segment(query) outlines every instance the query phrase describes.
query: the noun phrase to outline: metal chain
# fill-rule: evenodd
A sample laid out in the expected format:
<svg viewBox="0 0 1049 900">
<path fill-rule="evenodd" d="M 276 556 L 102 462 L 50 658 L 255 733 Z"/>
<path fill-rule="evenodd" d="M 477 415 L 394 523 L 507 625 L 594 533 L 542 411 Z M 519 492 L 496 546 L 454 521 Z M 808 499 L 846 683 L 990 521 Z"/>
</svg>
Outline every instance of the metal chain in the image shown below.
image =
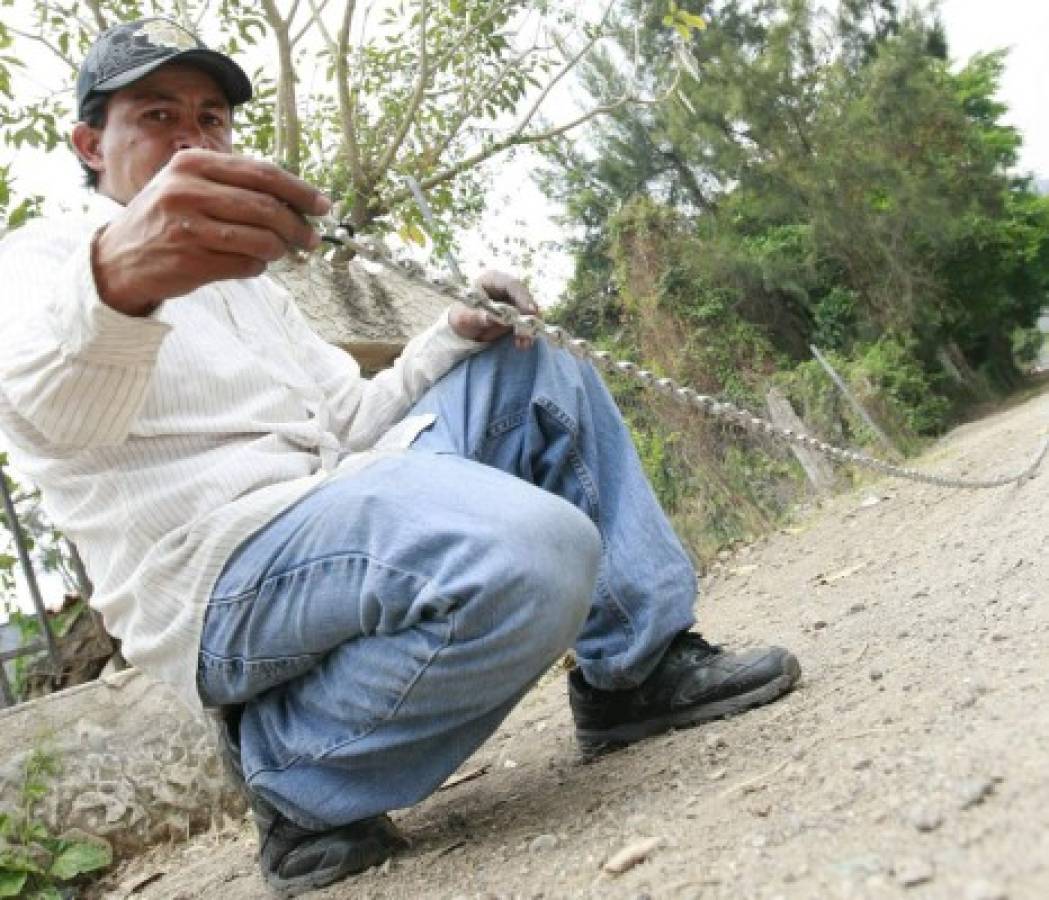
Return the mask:
<svg viewBox="0 0 1049 900">
<path fill-rule="evenodd" d="M 582 359 L 588 360 L 604 372 L 630 376 L 649 388 L 701 414 L 726 421 L 751 433 L 769 436 L 816 451 L 840 463 L 858 466 L 889 476 L 948 488 L 965 489 L 988 489 L 1023 483 L 1033 477 L 1049 451 L 1048 438 L 1026 468 L 1018 473 L 991 479 L 966 479 L 926 473 L 912 468 L 897 465 L 857 451 L 843 449 L 803 433 L 780 427 L 732 403 L 702 394 L 667 377 L 659 377 L 631 361 L 615 359 L 610 352 L 593 348 L 587 340 L 574 337 L 559 326 L 548 324 L 535 316 L 523 314 L 510 305 L 493 301 L 476 289 L 423 278 L 353 240 L 347 229 L 330 222 L 321 221 L 324 241 L 345 247 L 367 259 L 396 271 L 398 275 L 426 283 L 428 287 L 485 312 L 497 322 L 510 327 L 518 334 L 542 338 Z"/>
</svg>

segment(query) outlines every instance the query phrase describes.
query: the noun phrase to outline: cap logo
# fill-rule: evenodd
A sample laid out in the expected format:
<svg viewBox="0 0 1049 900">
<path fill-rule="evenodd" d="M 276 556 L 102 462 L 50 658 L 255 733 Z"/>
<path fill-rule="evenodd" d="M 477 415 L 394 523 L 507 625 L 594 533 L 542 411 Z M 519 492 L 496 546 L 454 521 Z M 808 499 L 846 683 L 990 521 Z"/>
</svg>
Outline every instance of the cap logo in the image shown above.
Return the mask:
<svg viewBox="0 0 1049 900">
<path fill-rule="evenodd" d="M 144 22 L 140 30 L 154 46 L 175 49 L 180 51 L 196 49 L 198 45 L 192 35 L 172 23 L 158 20 Z"/>
</svg>

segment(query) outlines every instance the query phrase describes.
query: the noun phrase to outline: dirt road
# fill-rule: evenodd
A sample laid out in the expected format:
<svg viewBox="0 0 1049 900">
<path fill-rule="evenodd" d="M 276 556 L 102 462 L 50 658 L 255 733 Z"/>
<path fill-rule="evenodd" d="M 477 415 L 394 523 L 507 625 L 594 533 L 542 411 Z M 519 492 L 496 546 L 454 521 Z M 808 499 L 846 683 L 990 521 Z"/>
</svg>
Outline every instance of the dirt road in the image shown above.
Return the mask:
<svg viewBox="0 0 1049 900">
<path fill-rule="evenodd" d="M 780 641 L 798 652 L 805 672 L 800 687 L 784 701 L 735 719 L 665 736 L 584 765 L 576 755 L 561 673 L 551 673 L 465 769 L 484 772 L 395 817 L 415 846 L 386 865 L 312 897 L 437 898 L 954 898 L 980 900 L 1049 898 L 1049 467 L 1020 490 L 954 492 L 911 483 L 879 481 L 835 499 L 783 531 L 726 559 L 706 576 L 698 614 L 707 637 L 733 646 Z M 111 877 L 112 897 L 209 898 L 240 900 L 267 896 L 254 868 L 254 836 L 243 822 L 135 862 Z M 1023 403 L 952 432 L 918 463 L 931 470 L 982 477 L 1020 468 L 1049 431 L 1049 389 Z M 616 876 L 601 866 L 624 846 L 650 838 L 659 842 L 644 862 Z"/>
</svg>

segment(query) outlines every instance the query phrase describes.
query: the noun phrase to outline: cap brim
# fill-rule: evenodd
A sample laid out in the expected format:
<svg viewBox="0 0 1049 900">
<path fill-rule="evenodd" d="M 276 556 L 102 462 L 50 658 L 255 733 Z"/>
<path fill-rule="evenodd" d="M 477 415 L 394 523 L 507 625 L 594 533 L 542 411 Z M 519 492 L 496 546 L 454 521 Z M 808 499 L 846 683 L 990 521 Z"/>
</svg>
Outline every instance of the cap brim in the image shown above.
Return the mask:
<svg viewBox="0 0 1049 900">
<path fill-rule="evenodd" d="M 127 86 L 144 77 L 162 66 L 175 62 L 185 63 L 202 69 L 214 78 L 233 107 L 252 99 L 252 88 L 250 80 L 241 68 L 230 58 L 213 50 L 197 48 L 177 53 L 165 58 L 148 62 L 97 83 L 88 94 L 109 93 Z"/>
</svg>

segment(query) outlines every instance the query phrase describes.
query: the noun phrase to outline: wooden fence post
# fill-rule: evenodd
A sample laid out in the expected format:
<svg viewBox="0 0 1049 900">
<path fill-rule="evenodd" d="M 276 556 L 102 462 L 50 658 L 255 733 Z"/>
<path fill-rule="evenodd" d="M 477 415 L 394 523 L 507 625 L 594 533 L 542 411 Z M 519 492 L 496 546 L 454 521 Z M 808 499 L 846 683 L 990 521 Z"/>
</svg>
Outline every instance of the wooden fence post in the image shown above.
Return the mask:
<svg viewBox="0 0 1049 900">
<path fill-rule="evenodd" d="M 808 479 L 818 494 L 830 494 L 835 488 L 837 479 L 832 466 L 826 458 L 810 448 L 792 443 L 790 448 L 801 465 Z M 766 401 L 771 422 L 778 427 L 791 430 L 797 433 L 809 433 L 802 420 L 798 417 L 786 396 L 776 386 L 768 390 Z"/>
</svg>

